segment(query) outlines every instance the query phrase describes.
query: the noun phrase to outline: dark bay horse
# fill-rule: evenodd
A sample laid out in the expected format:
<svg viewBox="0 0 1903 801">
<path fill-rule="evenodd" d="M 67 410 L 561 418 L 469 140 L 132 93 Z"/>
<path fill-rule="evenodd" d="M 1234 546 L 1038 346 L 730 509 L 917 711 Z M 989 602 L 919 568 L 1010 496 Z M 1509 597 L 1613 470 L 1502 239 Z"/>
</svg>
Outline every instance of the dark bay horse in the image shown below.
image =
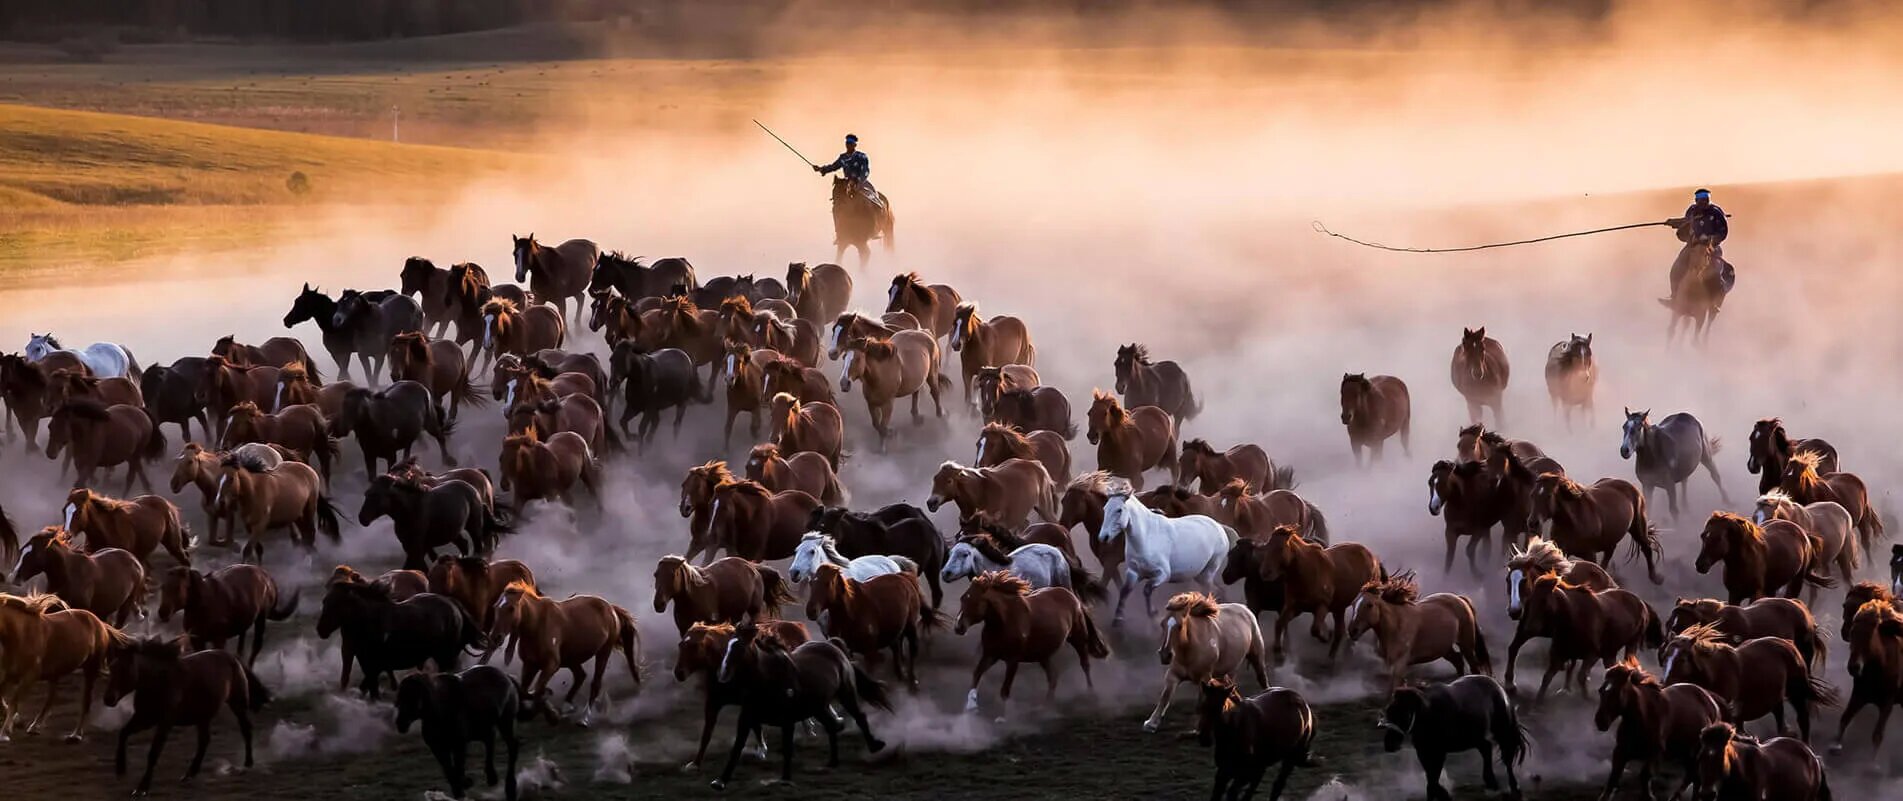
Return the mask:
<svg viewBox="0 0 1903 801">
<path fill-rule="evenodd" d="M 1767 418 L 1756 421 L 1750 436 L 1747 468 L 1750 473 L 1760 475 L 1759 494 L 1779 488 L 1785 467 L 1796 453 L 1814 453 L 1819 455 L 1818 472 L 1823 473 L 1839 472 L 1837 449 L 1822 438 L 1790 439 L 1780 418 Z"/>
<path fill-rule="evenodd" d="M 1347 430 L 1356 465 L 1361 466 L 1363 448 L 1369 450 L 1369 464 L 1380 461 L 1386 439 L 1397 436 L 1405 454 L 1410 454 L 1411 400 L 1407 387 L 1401 379 L 1389 375 L 1344 374 L 1340 390 L 1341 421 Z"/>
<path fill-rule="evenodd" d="M 836 641 L 812 641 L 790 648 L 772 631 L 749 623 L 738 626 L 716 673 L 716 680 L 738 691 L 741 710 L 734 741 L 721 776 L 712 782 L 714 790 L 724 789 L 731 779 L 749 734 L 764 725 L 782 728 L 782 781 L 791 781 L 795 725 L 814 718 L 827 733 L 830 749 L 829 767 L 838 767 L 838 735 L 845 727 L 832 708 L 836 702 L 857 725 L 871 754 L 884 750 L 885 744 L 872 735 L 861 704 L 888 710 L 892 707 L 884 687 L 862 668 L 854 664 Z"/>
<path fill-rule="evenodd" d="M 1580 410 L 1590 426 L 1593 420 L 1593 402 L 1598 374 L 1596 361 L 1592 351 L 1592 333 L 1582 337 L 1574 334 L 1550 348 L 1545 368 L 1545 377 L 1550 399 L 1555 410 L 1562 413 L 1567 429 L 1571 430 L 1574 409 Z"/>
<path fill-rule="evenodd" d="M 1137 343 L 1120 346 L 1113 363 L 1116 379 L 1115 390 L 1123 396 L 1126 407 L 1156 406 L 1169 414 L 1177 426 L 1199 414 L 1204 406 L 1194 395 L 1188 375 L 1176 361 L 1166 360 L 1153 363 L 1145 346 Z"/>
<path fill-rule="evenodd" d="M 1496 748 L 1506 774 L 1508 790 L 1506 798 L 1516 801 L 1521 797 L 1514 766 L 1523 763 L 1530 744 L 1528 735 L 1501 685 L 1489 676 L 1467 675 L 1449 683 L 1422 688 L 1402 687 L 1394 691 L 1376 727 L 1383 732 L 1384 751 L 1395 753 L 1411 740 L 1426 776 L 1428 801 L 1452 801 L 1453 797 L 1439 782 L 1448 754 L 1477 749 L 1482 759 L 1483 780 L 1488 790 L 1500 789 L 1492 764 Z"/>
<path fill-rule="evenodd" d="M 154 771 L 172 726 L 187 725 L 197 728 L 197 748 L 184 780 L 195 778 L 203 763 L 210 739 L 210 724 L 222 706 L 229 709 L 237 720 L 244 747 L 244 768 L 253 767 L 251 713 L 261 709 L 271 697 L 261 682 L 232 655 L 218 649 L 185 654 L 180 642 L 159 637 L 133 638 L 115 632 L 109 658 L 110 666 L 104 702 L 110 708 L 129 695 L 134 699 L 134 712 L 118 733 L 114 775 L 125 775 L 129 739 L 134 733 L 156 727 L 145 770 L 133 795 L 146 796 L 150 789 Z"/>
<path fill-rule="evenodd" d="M 1672 797 L 1676 798 L 1695 781 L 1701 734 L 1706 727 L 1724 720 L 1720 703 L 1709 691 L 1688 682 L 1667 686 L 1640 666 L 1634 658 L 1608 668 L 1600 690 L 1594 725 L 1601 731 L 1610 731 L 1617 722 L 1610 772 L 1601 798 L 1611 798 L 1617 790 L 1627 763 L 1635 760 L 1641 763 L 1640 783 L 1645 796 L 1651 798 L 1653 773 L 1667 759 L 1682 768 L 1684 777 Z"/>
<path fill-rule="evenodd" d="M 872 204 L 844 178 L 834 178 L 831 191 L 831 205 L 836 247 L 835 261 L 839 261 L 849 245 L 858 251 L 860 268 L 865 268 L 869 259 L 868 243 L 875 239 L 882 239 L 888 254 L 895 248 L 895 217 L 889 199 L 880 191 L 878 205 Z"/>
<path fill-rule="evenodd" d="M 1689 413 L 1678 413 L 1667 416 L 1656 425 L 1649 423 L 1650 410 L 1634 411 L 1626 408 L 1620 451 L 1621 459 L 1635 459 L 1635 470 L 1648 503 L 1653 489 L 1662 487 L 1667 491 L 1671 514 L 1676 520 L 1680 513 L 1680 500 L 1691 475 L 1702 465 L 1711 477 L 1724 503 L 1731 503 L 1716 470 L 1714 458 L 1721 445 L 1719 438 L 1707 438 L 1700 422 Z"/>
<path fill-rule="evenodd" d="M 1498 340 L 1488 337 L 1484 326 L 1477 329 L 1463 329 L 1462 341 L 1453 353 L 1450 369 L 1452 383 L 1466 401 L 1471 422 L 1481 422 L 1483 407 L 1492 407 L 1496 424 L 1505 427 L 1502 399 L 1510 378 L 1510 365 L 1503 346 Z"/>
<path fill-rule="evenodd" d="M 525 237 L 512 236 L 512 251 L 516 270 L 515 279 L 518 284 L 527 282 L 530 290 L 542 301 L 554 304 L 560 315 L 566 318 L 568 299 L 576 301 L 575 322 L 579 325 L 586 306 L 585 297 L 600 255 L 600 249 L 594 242 L 584 239 L 572 239 L 552 247 L 541 245 L 532 233 Z"/>
<path fill-rule="evenodd" d="M 1198 709 L 1197 736 L 1201 745 L 1215 748 L 1216 774 L 1211 800 L 1252 798 L 1268 768 L 1277 764 L 1281 766 L 1270 790 L 1270 801 L 1280 798 L 1295 767 L 1315 767 L 1311 755 L 1316 729 L 1315 716 L 1302 695 L 1288 688 L 1270 687 L 1256 696 L 1244 698 L 1233 681 L 1218 678 L 1204 683 Z"/>
</svg>

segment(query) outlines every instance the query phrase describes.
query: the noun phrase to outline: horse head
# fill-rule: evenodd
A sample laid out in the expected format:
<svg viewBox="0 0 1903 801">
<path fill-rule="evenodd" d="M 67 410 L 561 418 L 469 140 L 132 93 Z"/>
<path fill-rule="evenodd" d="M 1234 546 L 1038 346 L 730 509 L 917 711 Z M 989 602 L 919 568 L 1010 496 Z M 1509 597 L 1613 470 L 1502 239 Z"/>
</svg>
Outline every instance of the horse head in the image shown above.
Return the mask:
<svg viewBox="0 0 1903 801">
<path fill-rule="evenodd" d="M 1620 453 L 1622 459 L 1632 458 L 1634 454 L 1643 452 L 1654 429 L 1649 423 L 1649 409 L 1635 412 L 1628 407 L 1624 409 L 1625 421 L 1622 426 L 1622 442 Z"/>
<path fill-rule="evenodd" d="M 519 237 L 512 235 L 512 249 L 513 259 L 516 266 L 515 280 L 518 284 L 527 281 L 529 271 L 535 267 L 534 263 L 539 246 L 535 239 L 535 235 L 532 231 L 527 237 Z"/>
<path fill-rule="evenodd" d="M 1365 373 L 1343 375 L 1340 387 L 1341 422 L 1345 425 L 1353 425 L 1358 417 L 1367 414 L 1367 407 L 1372 395 L 1372 385 Z"/>
</svg>

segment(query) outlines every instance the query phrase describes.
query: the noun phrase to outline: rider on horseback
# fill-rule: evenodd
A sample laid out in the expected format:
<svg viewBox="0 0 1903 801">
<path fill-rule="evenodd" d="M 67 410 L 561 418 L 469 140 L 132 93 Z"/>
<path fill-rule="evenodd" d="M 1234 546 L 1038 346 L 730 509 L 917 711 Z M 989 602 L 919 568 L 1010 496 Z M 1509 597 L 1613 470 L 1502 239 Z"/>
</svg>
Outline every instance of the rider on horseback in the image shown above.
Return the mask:
<svg viewBox="0 0 1903 801">
<path fill-rule="evenodd" d="M 836 158 L 834 162 L 824 165 L 815 165 L 814 170 L 822 175 L 835 170 L 840 170 L 849 183 L 849 188 L 860 194 L 873 209 L 878 210 L 883 208 L 882 200 L 869 181 L 869 161 L 865 153 L 858 150 L 856 135 L 849 133 L 845 138 L 845 151 Z"/>
<path fill-rule="evenodd" d="M 1714 264 L 1725 265 L 1720 245 L 1728 235 L 1728 225 L 1724 211 L 1710 201 L 1710 190 L 1701 188 L 1694 192 L 1694 202 L 1681 218 L 1672 218 L 1666 222 L 1677 229 L 1677 237 L 1687 245 L 1681 250 L 1670 271 L 1671 298 L 1676 298 L 1681 280 L 1691 265 L 1695 248 L 1711 244 Z"/>
</svg>

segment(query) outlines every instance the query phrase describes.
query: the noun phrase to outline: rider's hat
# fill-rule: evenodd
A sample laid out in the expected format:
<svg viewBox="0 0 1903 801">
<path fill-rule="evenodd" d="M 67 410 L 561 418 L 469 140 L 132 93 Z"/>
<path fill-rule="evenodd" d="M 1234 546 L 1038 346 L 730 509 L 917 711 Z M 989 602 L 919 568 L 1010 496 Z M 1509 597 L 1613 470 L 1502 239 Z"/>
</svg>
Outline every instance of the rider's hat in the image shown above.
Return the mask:
<svg viewBox="0 0 1903 801">
<path fill-rule="evenodd" d="M 858 141 L 858 137 L 854 134 L 848 133 L 845 138 L 845 142 L 848 144 L 856 144 Z"/>
<path fill-rule="evenodd" d="M 1708 198 L 1711 194 L 1709 189 L 1704 188 L 1700 188 L 1694 191 L 1694 198 Z"/>
</svg>

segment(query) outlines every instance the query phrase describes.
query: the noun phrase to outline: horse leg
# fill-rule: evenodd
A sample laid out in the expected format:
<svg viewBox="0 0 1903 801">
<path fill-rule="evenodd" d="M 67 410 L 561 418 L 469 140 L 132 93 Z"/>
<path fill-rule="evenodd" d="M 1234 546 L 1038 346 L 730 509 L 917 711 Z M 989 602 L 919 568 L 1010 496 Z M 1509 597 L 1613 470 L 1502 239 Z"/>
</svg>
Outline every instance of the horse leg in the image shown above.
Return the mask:
<svg viewBox="0 0 1903 801">
<path fill-rule="evenodd" d="M 1482 406 L 1480 402 L 1469 399 L 1467 405 L 1469 412 L 1470 422 L 1477 423 L 1481 421 L 1482 417 Z"/>
<path fill-rule="evenodd" d="M 251 654 L 246 664 L 248 670 L 254 667 L 262 647 L 262 639 L 267 621 L 267 617 L 264 613 L 260 612 L 253 626 L 251 638 Z M 242 652 L 242 638 L 240 644 L 240 655 Z"/>
<path fill-rule="evenodd" d="M 1281 761 L 1276 777 L 1272 783 L 1270 797 L 1272 801 L 1281 797 L 1286 788 L 1287 783 L 1296 765 L 1294 758 L 1286 758 Z M 1258 770 L 1247 795 L 1253 796 L 1264 772 L 1266 771 L 1266 764 Z"/>
<path fill-rule="evenodd" d="M 1154 733 L 1160 729 L 1161 722 L 1166 712 L 1181 681 L 1172 667 L 1165 670 L 1164 685 L 1152 713 L 1143 725 L 1144 731 Z"/>
<path fill-rule="evenodd" d="M 599 699 L 609 660 L 615 651 L 612 647 L 606 647 L 598 654 L 595 661 L 594 674 L 590 687 L 588 698 L 588 711 L 584 713 L 584 726 L 591 721 L 592 713 Z"/>
<path fill-rule="evenodd" d="M 59 689 L 60 679 L 56 678 L 47 681 L 47 693 L 42 708 L 38 714 L 28 725 L 25 730 L 25 734 L 32 735 L 36 733 L 53 706 Z"/>
<path fill-rule="evenodd" d="M 1599 797 L 1600 801 L 1611 801 L 1614 797 L 1623 775 L 1628 756 L 1622 748 L 1615 748 L 1610 761 L 1610 770 L 1602 792 Z M 1642 770 L 1642 785 L 1647 798 L 1651 798 L 1649 777 L 1650 766 L 1649 760 Z"/>
<path fill-rule="evenodd" d="M 1124 606 L 1137 581 L 1137 576 L 1133 568 L 1126 564 L 1123 574 L 1122 585 L 1119 592 L 1118 601 L 1113 617 L 1113 627 L 1121 625 L 1124 615 Z"/>
<path fill-rule="evenodd" d="M 1885 730 L 1893 705 L 1889 703 L 1878 704 L 1878 717 L 1872 735 L 1876 753 L 1881 753 L 1881 749 Z"/>
<path fill-rule="evenodd" d="M 1209 801 L 1222 801 L 1226 798 L 1225 790 L 1234 780 L 1233 772 L 1225 761 L 1218 760 L 1214 784 L 1210 794 Z"/>
<path fill-rule="evenodd" d="M 1001 689 L 1001 701 L 1008 703 L 1011 689 L 1020 663 L 1016 661 L 1007 661 L 1005 664 L 1005 673 Z"/>
<path fill-rule="evenodd" d="M 1701 456 L 1701 461 L 1719 493 L 1723 503 L 1730 504 L 1729 499 L 1716 468 L 1715 461 L 1709 448 Z"/>
<path fill-rule="evenodd" d="M 1854 719 L 1869 702 L 1862 694 L 1853 691 L 1846 702 L 1845 707 L 1840 717 L 1840 723 L 1835 744 L 1829 749 L 1831 754 L 1841 754 L 1844 749 L 1845 734 Z M 1872 734 L 1879 744 L 1882 732 L 1880 723 L 1878 729 Z M 1879 707 L 1880 716 L 1885 710 L 1880 706 Z"/>
<path fill-rule="evenodd" d="M 1444 574 L 1451 572 L 1451 567 L 1453 563 L 1460 533 L 1454 526 L 1449 525 L 1445 532 L 1445 543 Z"/>
<path fill-rule="evenodd" d="M 1490 740 L 1482 739 L 1476 748 L 1482 760 L 1483 776 L 1483 786 L 1489 790 L 1497 790 L 1499 786 L 1499 781 L 1493 766 L 1495 749 L 1493 744 Z"/>
<path fill-rule="evenodd" d="M 149 794 L 152 779 L 156 764 L 161 754 L 170 729 L 170 723 L 161 721 L 155 728 L 152 742 L 148 752 L 147 764 L 136 790 L 136 795 L 143 796 Z"/>
<path fill-rule="evenodd" d="M 1331 633 L 1329 654 L 1331 662 L 1336 659 L 1340 649 L 1347 640 L 1346 633 L 1346 610 L 1334 610 L 1330 612 L 1333 621 L 1333 628 Z M 1265 678 L 1263 683 L 1266 689 L 1268 685 Z"/>
<path fill-rule="evenodd" d="M 1163 583 L 1163 578 L 1160 577 L 1152 581 L 1146 581 L 1144 585 L 1144 597 L 1146 608 L 1146 612 L 1151 619 L 1155 619 L 1155 614 L 1153 600 L 1154 591 Z"/>
<path fill-rule="evenodd" d="M 1469 561 L 1471 570 L 1475 577 L 1479 579 L 1483 575 L 1480 567 L 1477 562 L 1477 554 L 1483 544 L 1490 544 L 1491 532 L 1490 527 L 1471 536 L 1466 549 L 1466 556 Z"/>
<path fill-rule="evenodd" d="M 1427 798 L 1431 801 L 1452 801 L 1452 798 L 1441 784 L 1440 779 L 1445 763 L 1445 754 L 1437 752 L 1421 750 L 1417 744 L 1417 757 L 1424 771 L 1427 784 Z"/>
<path fill-rule="evenodd" d="M 373 368 L 371 359 L 368 353 L 360 352 L 356 354 L 362 368 L 366 382 L 366 386 L 375 386 L 379 376 L 379 371 Z"/>
<path fill-rule="evenodd" d="M 1519 650 L 1532 638 L 1524 634 L 1516 625 L 1516 630 L 1507 650 L 1507 661 L 1504 676 L 1505 687 L 1510 694 L 1515 692 L 1515 667 Z"/>
<path fill-rule="evenodd" d="M 197 726 L 197 737 L 195 754 L 185 774 L 181 779 L 181 783 L 185 783 L 196 777 L 200 771 L 211 738 L 210 723 L 208 718 Z"/>
<path fill-rule="evenodd" d="M 353 657 L 352 651 L 347 639 L 340 638 L 341 658 L 342 664 L 339 688 L 340 693 L 348 689 L 352 671 Z"/>
<path fill-rule="evenodd" d="M 1278 666 L 1284 664 L 1287 660 L 1284 648 L 1289 623 L 1294 615 L 1294 610 L 1285 607 L 1282 611 L 1278 612 L 1274 628 L 1273 661 Z"/>
<path fill-rule="evenodd" d="M 1537 699 L 1543 701 L 1547 695 L 1552 679 L 1567 665 L 1566 661 L 1549 654 L 1549 662 L 1543 676 Z"/>
</svg>

